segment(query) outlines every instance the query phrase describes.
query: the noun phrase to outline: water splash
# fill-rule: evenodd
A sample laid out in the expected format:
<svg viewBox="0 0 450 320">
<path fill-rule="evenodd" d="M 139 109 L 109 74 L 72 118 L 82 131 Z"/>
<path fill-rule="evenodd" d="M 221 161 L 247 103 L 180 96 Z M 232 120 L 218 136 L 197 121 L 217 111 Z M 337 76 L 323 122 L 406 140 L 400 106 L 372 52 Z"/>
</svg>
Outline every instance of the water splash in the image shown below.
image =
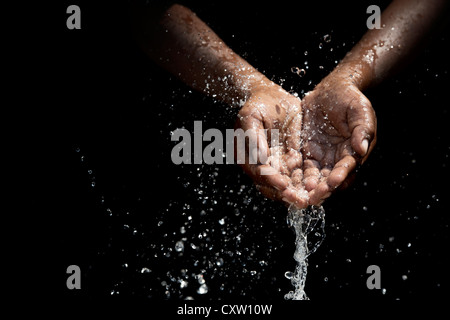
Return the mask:
<svg viewBox="0 0 450 320">
<path fill-rule="evenodd" d="M 309 300 L 304 290 L 307 273 L 307 260 L 308 256 L 316 251 L 325 237 L 325 212 L 323 206 L 311 206 L 305 209 L 299 209 L 292 205 L 288 208 L 287 224 L 294 229 L 296 237 L 295 243 L 296 247 L 294 255 L 294 259 L 297 263 L 297 265 L 294 273 L 288 271 L 285 275 L 291 282 L 295 290 L 286 294 L 284 298 L 287 300 Z M 314 234 L 315 238 L 312 242 L 308 243 L 307 236 L 313 230 L 317 230 Z"/>
<path fill-rule="evenodd" d="M 300 77 L 303 77 L 306 73 L 305 69 L 302 69 L 298 67 L 291 67 L 291 72 L 296 74 Z M 306 54 L 306 51 L 305 52 Z"/>
</svg>

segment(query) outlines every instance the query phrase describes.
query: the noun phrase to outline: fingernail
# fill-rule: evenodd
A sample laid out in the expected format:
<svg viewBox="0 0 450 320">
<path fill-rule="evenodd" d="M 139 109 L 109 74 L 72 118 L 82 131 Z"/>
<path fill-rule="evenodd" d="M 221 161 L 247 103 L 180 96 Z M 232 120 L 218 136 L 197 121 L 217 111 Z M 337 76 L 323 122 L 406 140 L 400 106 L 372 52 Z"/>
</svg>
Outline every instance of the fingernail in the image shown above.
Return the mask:
<svg viewBox="0 0 450 320">
<path fill-rule="evenodd" d="M 370 142 L 366 139 L 365 138 L 362 142 L 361 146 L 362 146 L 364 153 L 364 155 L 367 154 L 369 143 Z"/>
</svg>

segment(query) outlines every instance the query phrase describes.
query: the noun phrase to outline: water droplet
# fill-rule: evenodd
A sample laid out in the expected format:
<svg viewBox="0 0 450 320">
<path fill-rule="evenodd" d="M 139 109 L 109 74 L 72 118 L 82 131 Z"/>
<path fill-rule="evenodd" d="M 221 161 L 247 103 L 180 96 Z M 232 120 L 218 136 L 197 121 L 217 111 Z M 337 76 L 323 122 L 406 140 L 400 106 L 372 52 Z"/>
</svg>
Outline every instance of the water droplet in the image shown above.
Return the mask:
<svg viewBox="0 0 450 320">
<path fill-rule="evenodd" d="M 208 291 L 208 286 L 205 284 L 203 284 L 198 288 L 197 293 L 200 294 L 206 294 Z"/>
<path fill-rule="evenodd" d="M 205 284 L 205 280 L 202 274 L 198 274 L 200 275 L 197 275 L 197 279 L 199 284 Z"/>
<path fill-rule="evenodd" d="M 402 280 L 407 280 L 408 276 L 407 278 L 407 275 L 402 275 Z"/>
<path fill-rule="evenodd" d="M 148 268 L 145 267 L 141 269 L 141 273 L 149 273 L 152 271 Z"/>
<path fill-rule="evenodd" d="M 329 43 L 331 40 L 331 35 L 327 34 L 323 36 L 323 40 L 327 43 Z"/>
<path fill-rule="evenodd" d="M 181 252 L 184 251 L 184 245 L 183 241 L 179 241 L 178 242 L 177 241 L 175 245 L 175 249 L 177 252 Z"/>
<path fill-rule="evenodd" d="M 297 67 L 293 67 L 291 68 L 291 72 L 292 72 L 296 74 L 301 77 L 303 77 L 306 73 L 305 69 L 301 69 Z"/>
<path fill-rule="evenodd" d="M 322 49 L 323 47 L 323 43 L 319 43 L 319 49 Z"/>
<path fill-rule="evenodd" d="M 289 278 L 289 280 L 293 278 L 294 275 L 293 272 L 289 271 L 286 271 L 284 275 L 288 280 Z"/>
<path fill-rule="evenodd" d="M 222 225 L 226 224 L 225 223 L 225 218 L 223 218 L 219 220 L 219 224 Z"/>
<path fill-rule="evenodd" d="M 218 258 L 216 261 L 216 265 L 220 267 L 221 266 L 223 265 L 224 261 L 222 258 Z"/>
<path fill-rule="evenodd" d="M 181 280 L 180 282 L 180 286 L 181 290 L 182 288 L 186 288 L 188 286 L 188 282 L 184 280 Z"/>
</svg>

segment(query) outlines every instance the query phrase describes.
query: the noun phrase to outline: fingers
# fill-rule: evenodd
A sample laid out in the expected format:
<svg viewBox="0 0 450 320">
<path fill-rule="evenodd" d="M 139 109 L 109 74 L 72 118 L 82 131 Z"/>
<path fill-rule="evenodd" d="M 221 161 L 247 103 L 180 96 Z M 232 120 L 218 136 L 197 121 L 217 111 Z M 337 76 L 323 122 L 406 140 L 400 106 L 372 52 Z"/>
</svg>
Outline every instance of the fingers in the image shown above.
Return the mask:
<svg viewBox="0 0 450 320">
<path fill-rule="evenodd" d="M 235 155 L 237 164 L 242 164 L 246 163 L 246 157 L 248 154 L 248 162 L 251 164 L 266 164 L 269 154 L 269 148 L 267 140 L 266 131 L 262 122 L 255 114 L 246 115 L 246 111 L 241 111 L 240 114 L 239 123 L 240 129 L 238 128 L 235 132 Z M 248 138 L 248 142 L 246 142 L 246 138 Z"/>
<path fill-rule="evenodd" d="M 267 198 L 274 200 L 280 201 L 284 201 L 282 199 L 283 197 L 281 192 L 272 187 L 264 185 L 256 185 L 257 190 Z"/>
<path fill-rule="evenodd" d="M 335 165 L 331 171 L 328 169 L 324 169 L 322 174 L 323 178 L 317 186 L 309 192 L 309 204 L 314 205 L 319 205 L 335 191 L 347 178 L 351 172 L 353 172 L 356 167 L 357 163 L 355 158 L 349 155 L 348 155 L 343 158 Z"/>
<path fill-rule="evenodd" d="M 334 167 L 330 173 L 327 179 L 327 183 L 330 187 L 332 189 L 336 189 L 347 177 L 356 167 L 357 163 L 355 158 L 351 156 L 346 156 L 338 162 Z"/>
<path fill-rule="evenodd" d="M 331 192 L 330 188 L 327 183 L 323 181 L 314 189 L 309 192 L 309 205 L 314 205 L 318 206 L 322 204 L 324 200 L 330 196 L 332 192 Z"/>
<path fill-rule="evenodd" d="M 369 153 L 369 147 L 373 148 L 374 144 L 372 146 L 371 143 L 373 142 L 375 133 L 371 131 L 370 127 L 364 125 L 360 125 L 355 128 L 352 133 L 351 140 L 351 145 L 354 151 L 359 155 L 361 159 L 365 159 Z"/>
<path fill-rule="evenodd" d="M 277 190 L 281 191 L 287 188 L 290 183 L 290 179 L 285 175 L 281 174 L 280 171 L 274 168 L 269 165 L 242 165 L 243 169 L 253 180 L 257 185 L 262 185 L 271 187 Z"/>
<path fill-rule="evenodd" d="M 356 177 L 356 175 L 355 171 L 351 171 L 353 172 L 350 172 L 346 179 L 339 185 L 338 190 L 344 190 L 350 187 L 353 183 Z"/>
<path fill-rule="evenodd" d="M 249 104 L 240 109 L 237 127 L 243 130 L 239 133 L 245 136 L 248 142 L 243 145 L 235 142 L 235 152 L 244 153 L 245 157 L 237 160 L 246 173 L 252 178 L 260 192 L 265 196 L 271 199 L 283 201 L 290 204 L 294 203 L 298 207 L 306 207 L 308 203 L 308 192 L 302 187 L 303 173 L 303 158 L 300 152 L 301 142 L 300 136 L 302 115 L 300 107 L 300 100 L 296 98 L 294 102 L 288 101 L 283 106 L 284 99 L 281 104 L 281 113 L 284 110 L 289 111 L 289 116 L 280 116 L 280 111 L 273 117 L 263 109 L 259 110 L 259 105 L 253 105 Z M 278 138 L 278 129 L 281 125 L 281 136 Z"/>
<path fill-rule="evenodd" d="M 303 158 L 300 152 L 299 152 L 295 150 L 291 149 L 283 158 L 287 172 L 290 174 L 297 168 L 301 168 L 303 162 Z"/>
<path fill-rule="evenodd" d="M 272 166 L 272 164 L 262 165 L 244 165 L 243 169 L 255 182 L 259 191 L 265 196 L 271 199 L 284 201 L 288 204 L 294 204 L 300 208 L 305 208 L 308 204 L 308 193 L 303 186 L 303 171 L 301 168 L 301 155 L 298 155 L 298 152 L 291 150 L 288 154 L 284 155 L 287 160 L 282 166 L 284 170 L 281 170 Z M 290 172 L 288 175 L 282 172 L 286 170 Z"/>
<path fill-rule="evenodd" d="M 264 165 L 248 165 L 244 166 L 244 170 L 255 182 L 259 191 L 265 196 L 271 199 L 276 200 L 283 201 L 287 204 L 294 204 L 300 208 L 305 208 L 308 204 L 308 192 L 303 188 L 302 179 L 303 181 L 302 158 L 297 151 L 292 150 L 283 156 L 282 165 L 275 168 L 272 163 Z M 288 174 L 283 172 L 287 170 Z M 271 159 L 272 155 L 268 158 Z"/>
<path fill-rule="evenodd" d="M 310 191 L 317 187 L 320 177 L 320 165 L 318 161 L 310 159 L 304 161 L 304 174 L 303 183 L 305 187 L 306 191 Z"/>
<path fill-rule="evenodd" d="M 292 186 L 288 186 L 282 193 L 282 200 L 290 204 L 294 204 L 299 209 L 307 207 L 309 203 L 309 199 L 308 192 L 304 189 L 302 187 L 298 188 L 296 188 Z"/>
<path fill-rule="evenodd" d="M 282 196 L 281 192 L 286 189 L 290 182 L 288 177 L 280 173 L 280 168 L 269 165 L 270 159 L 270 152 L 263 124 L 258 112 L 253 112 L 250 108 L 240 110 L 238 125 L 243 131 L 238 133 L 235 140 L 235 150 L 236 162 L 241 165 L 244 171 L 255 183 L 263 195 L 271 199 L 277 200 L 281 200 Z M 246 137 L 248 137 L 248 143 L 243 143 Z M 246 159 L 246 154 L 249 157 Z"/>
<path fill-rule="evenodd" d="M 288 206 L 294 204 L 298 208 L 306 208 L 308 205 L 308 197 L 307 192 L 303 190 L 299 190 L 291 186 L 281 192 L 269 186 L 257 185 L 257 189 L 266 197 L 270 199 L 279 201 L 283 202 Z"/>
<path fill-rule="evenodd" d="M 256 179 L 262 183 L 256 185 L 257 189 L 267 198 L 284 202 L 288 205 L 293 204 L 299 208 L 306 208 L 309 204 L 308 200 L 309 200 L 308 192 L 303 188 L 302 183 L 303 174 L 301 169 L 294 170 L 290 179 L 288 177 L 275 172 L 276 170 L 269 166 L 268 170 L 274 170 L 274 174 L 269 176 L 265 176 L 264 181 L 261 177 Z"/>
<path fill-rule="evenodd" d="M 294 204 L 298 208 L 306 208 L 309 203 L 309 198 L 308 193 L 305 189 L 303 183 L 303 170 L 299 168 L 294 169 L 291 175 L 291 179 L 293 188 L 288 187 L 283 193 L 283 200 L 290 204 Z"/>
<path fill-rule="evenodd" d="M 291 176 L 291 180 L 294 187 L 298 187 L 302 186 L 303 176 L 304 178 L 303 171 L 303 170 L 299 168 L 298 168 L 294 170 L 293 171 Z"/>
</svg>

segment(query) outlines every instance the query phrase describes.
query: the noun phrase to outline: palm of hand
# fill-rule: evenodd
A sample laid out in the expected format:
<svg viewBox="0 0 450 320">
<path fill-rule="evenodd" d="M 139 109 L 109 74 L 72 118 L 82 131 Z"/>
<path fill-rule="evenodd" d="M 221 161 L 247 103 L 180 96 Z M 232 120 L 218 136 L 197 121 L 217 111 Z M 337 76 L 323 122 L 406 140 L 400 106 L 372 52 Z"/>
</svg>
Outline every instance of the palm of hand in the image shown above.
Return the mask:
<svg viewBox="0 0 450 320">
<path fill-rule="evenodd" d="M 261 192 L 267 197 L 287 202 L 301 208 L 311 205 L 320 205 L 336 188 L 344 183 L 357 164 L 365 160 L 375 144 L 376 136 L 376 121 L 375 114 L 368 99 L 354 86 L 339 81 L 328 85 L 319 85 L 301 101 L 275 85 L 253 94 L 240 111 L 237 126 L 245 130 L 256 128 L 259 132 L 249 137 L 257 142 L 257 148 L 253 150 L 246 150 L 247 154 L 255 153 L 254 159 L 259 158 L 259 162 L 255 164 L 241 164 L 245 172 L 251 176 Z M 278 137 L 273 140 L 274 132 L 278 132 Z"/>
<path fill-rule="evenodd" d="M 341 84 L 331 90 L 325 86 L 320 86 L 305 97 L 303 101 L 304 123 L 301 136 L 303 141 L 302 146 L 304 177 L 303 181 L 305 189 L 309 192 L 309 204 L 319 204 L 330 195 L 334 190 L 345 182 L 358 164 L 367 157 L 369 142 L 375 136 L 375 115 L 369 101 L 359 90 L 348 84 L 344 86 Z"/>
<path fill-rule="evenodd" d="M 260 130 L 250 138 L 257 141 L 258 163 L 254 164 L 241 164 L 245 172 L 252 177 L 260 191 L 267 197 L 279 200 L 283 200 L 289 203 L 295 203 L 299 206 L 305 206 L 307 202 L 307 195 L 302 184 L 302 156 L 300 152 L 300 136 L 302 123 L 301 102 L 298 98 L 288 93 L 276 85 L 260 91 L 252 95 L 240 111 L 237 126 L 245 130 Z M 251 154 L 254 150 L 245 150 Z"/>
</svg>

